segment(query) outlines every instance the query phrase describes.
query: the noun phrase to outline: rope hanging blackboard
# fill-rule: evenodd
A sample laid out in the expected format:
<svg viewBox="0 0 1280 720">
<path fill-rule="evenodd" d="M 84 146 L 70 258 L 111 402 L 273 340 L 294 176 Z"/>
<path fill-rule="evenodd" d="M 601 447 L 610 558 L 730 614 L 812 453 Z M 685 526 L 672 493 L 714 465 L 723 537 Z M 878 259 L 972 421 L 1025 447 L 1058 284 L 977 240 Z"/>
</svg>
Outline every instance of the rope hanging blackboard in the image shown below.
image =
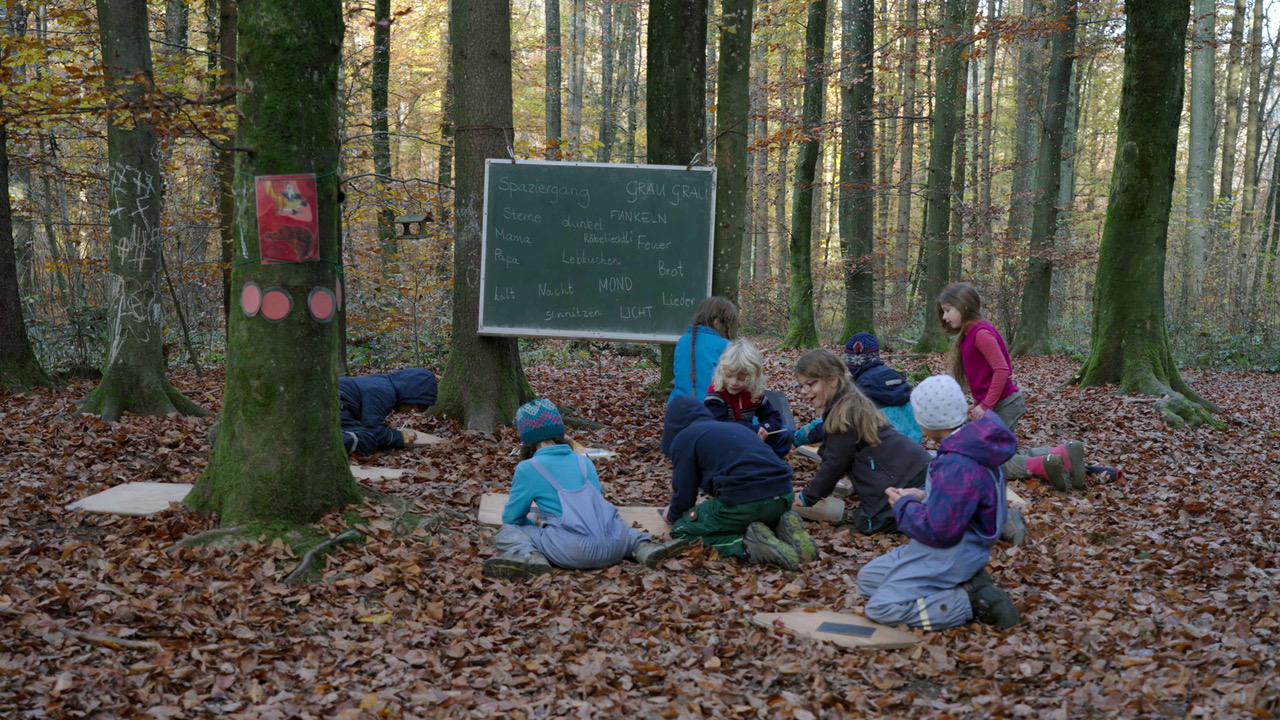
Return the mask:
<svg viewBox="0 0 1280 720">
<path fill-rule="evenodd" d="M 714 228 L 715 168 L 699 167 L 531 161 L 487 160 L 486 166 L 479 333 L 489 335 L 532 336 L 673 342 L 684 332 L 699 303 L 710 294 Z"/>
</svg>

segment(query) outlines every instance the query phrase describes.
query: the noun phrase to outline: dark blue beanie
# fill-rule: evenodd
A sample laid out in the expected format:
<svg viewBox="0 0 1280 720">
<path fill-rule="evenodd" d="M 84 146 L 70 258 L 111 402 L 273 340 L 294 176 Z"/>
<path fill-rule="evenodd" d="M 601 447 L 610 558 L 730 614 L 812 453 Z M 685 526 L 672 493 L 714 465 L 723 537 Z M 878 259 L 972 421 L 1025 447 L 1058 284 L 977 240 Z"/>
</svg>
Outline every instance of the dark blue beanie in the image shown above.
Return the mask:
<svg viewBox="0 0 1280 720">
<path fill-rule="evenodd" d="M 859 367 L 879 358 L 879 346 L 877 338 L 872 334 L 863 332 L 854 335 L 846 341 L 844 356 L 845 364 L 851 367 Z"/>
</svg>

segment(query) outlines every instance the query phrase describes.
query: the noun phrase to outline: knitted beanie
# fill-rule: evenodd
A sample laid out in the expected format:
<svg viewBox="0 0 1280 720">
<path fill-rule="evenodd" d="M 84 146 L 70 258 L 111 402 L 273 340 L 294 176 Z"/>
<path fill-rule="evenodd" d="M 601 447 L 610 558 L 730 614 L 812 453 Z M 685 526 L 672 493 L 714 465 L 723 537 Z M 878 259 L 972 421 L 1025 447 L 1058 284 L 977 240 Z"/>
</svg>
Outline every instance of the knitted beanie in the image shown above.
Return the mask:
<svg viewBox="0 0 1280 720">
<path fill-rule="evenodd" d="M 968 405 L 964 393 L 955 379 L 948 375 L 935 375 L 924 379 L 911 393 L 911 403 L 915 419 L 921 428 L 932 430 L 949 430 L 957 428 L 964 424 L 967 418 Z"/>
<path fill-rule="evenodd" d="M 879 346 L 877 338 L 869 333 L 862 332 L 854 335 L 849 338 L 845 346 L 844 359 L 846 365 L 852 368 L 861 366 L 879 358 Z"/>
<path fill-rule="evenodd" d="M 555 405 L 547 399 L 537 399 L 521 406 L 516 414 L 514 423 L 522 444 L 533 445 L 544 440 L 550 440 L 564 435 L 564 427 L 562 419 Z"/>
</svg>

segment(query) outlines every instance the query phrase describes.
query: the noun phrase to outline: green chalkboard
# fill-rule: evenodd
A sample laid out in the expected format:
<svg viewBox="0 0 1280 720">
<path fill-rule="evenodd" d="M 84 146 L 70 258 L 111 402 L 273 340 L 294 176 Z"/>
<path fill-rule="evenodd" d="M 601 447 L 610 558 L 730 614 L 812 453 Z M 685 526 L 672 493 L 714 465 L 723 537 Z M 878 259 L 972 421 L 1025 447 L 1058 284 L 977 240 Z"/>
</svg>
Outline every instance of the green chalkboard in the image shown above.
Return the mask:
<svg viewBox="0 0 1280 720">
<path fill-rule="evenodd" d="M 479 333 L 491 335 L 563 337 L 673 342 L 683 333 L 701 301 L 710 294 L 715 188 L 715 168 L 697 167 L 499 160 L 490 158 L 486 164 Z"/>
</svg>

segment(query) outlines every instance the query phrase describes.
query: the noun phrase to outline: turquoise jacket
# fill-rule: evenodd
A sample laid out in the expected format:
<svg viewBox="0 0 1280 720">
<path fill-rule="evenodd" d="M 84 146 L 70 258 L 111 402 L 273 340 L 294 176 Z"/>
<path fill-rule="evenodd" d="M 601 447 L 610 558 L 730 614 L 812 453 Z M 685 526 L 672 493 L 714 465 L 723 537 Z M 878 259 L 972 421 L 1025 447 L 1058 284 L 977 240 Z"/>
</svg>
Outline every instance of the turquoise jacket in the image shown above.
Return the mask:
<svg viewBox="0 0 1280 720">
<path fill-rule="evenodd" d="M 536 502 L 540 514 L 562 515 L 558 493 L 532 465 L 531 459 L 518 463 L 513 479 L 510 494 L 501 518 L 504 524 L 526 525 L 531 523 L 527 517 L 532 504 Z M 553 445 L 536 450 L 533 458 L 567 490 L 572 490 L 582 487 L 584 481 L 579 467 L 578 456 L 569 445 Z M 583 458 L 587 472 L 586 480 L 600 490 L 600 485 L 596 470 L 590 459 Z"/>
<path fill-rule="evenodd" d="M 697 327 L 696 345 L 693 341 L 694 330 L 691 324 L 686 333 L 679 338 L 675 346 L 673 363 L 674 387 L 668 399 L 668 405 L 672 398 L 682 395 L 692 395 L 700 401 L 711 382 L 714 371 L 724 350 L 731 342 L 720 336 L 713 328 L 703 325 Z M 696 378 L 691 386 L 691 357 L 696 353 Z"/>
</svg>

